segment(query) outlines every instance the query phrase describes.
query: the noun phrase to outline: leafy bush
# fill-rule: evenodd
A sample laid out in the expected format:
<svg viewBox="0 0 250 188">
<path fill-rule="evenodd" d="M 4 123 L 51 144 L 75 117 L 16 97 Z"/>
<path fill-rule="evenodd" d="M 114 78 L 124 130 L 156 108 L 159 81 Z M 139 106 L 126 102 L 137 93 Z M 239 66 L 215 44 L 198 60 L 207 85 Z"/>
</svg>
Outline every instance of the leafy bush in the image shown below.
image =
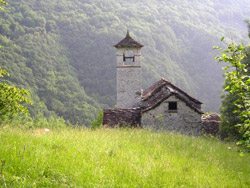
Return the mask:
<svg viewBox="0 0 250 188">
<path fill-rule="evenodd" d="M 247 56 L 247 51 L 250 47 L 245 47 L 241 45 L 237 45 L 234 41 L 228 44 L 227 49 L 222 50 L 220 47 L 214 47 L 221 50 L 221 56 L 218 56 L 214 59 L 218 59 L 220 61 L 224 62 L 228 65 L 223 68 L 225 80 L 224 91 L 228 93 L 227 97 L 223 100 L 221 111 L 222 109 L 222 118 L 223 122 L 222 126 L 227 127 L 231 126 L 233 127 L 227 130 L 231 132 L 237 130 L 240 136 L 240 140 L 236 143 L 245 147 L 247 151 L 250 151 L 250 83 L 249 70 L 250 72 L 249 56 Z M 224 41 L 224 37 L 220 40 Z"/>
<path fill-rule="evenodd" d="M 20 89 L 16 87 L 8 85 L 9 84 L 4 83 L 0 83 L 0 116 L 8 114 L 14 114 L 21 113 L 28 114 L 29 112 L 27 108 L 21 104 L 25 103 L 32 104 L 31 100 L 28 98 L 30 95 L 28 91 L 24 89 Z M 0 77 L 4 77 L 4 75 L 9 75 L 9 73 L 0 67 Z"/>
<path fill-rule="evenodd" d="M 99 110 L 98 114 L 97 115 L 97 119 L 92 121 L 91 126 L 92 129 L 100 128 L 102 126 L 103 122 L 103 110 Z"/>
<path fill-rule="evenodd" d="M 0 126 L 5 127 L 7 126 L 12 127 L 26 129 L 30 129 L 47 128 L 52 129 L 63 128 L 69 126 L 62 117 L 53 116 L 47 117 L 40 113 L 41 114 L 39 114 L 32 118 L 30 115 L 19 115 L 21 114 L 16 115 L 8 116 L 10 115 L 3 116 L 1 117 Z"/>
</svg>

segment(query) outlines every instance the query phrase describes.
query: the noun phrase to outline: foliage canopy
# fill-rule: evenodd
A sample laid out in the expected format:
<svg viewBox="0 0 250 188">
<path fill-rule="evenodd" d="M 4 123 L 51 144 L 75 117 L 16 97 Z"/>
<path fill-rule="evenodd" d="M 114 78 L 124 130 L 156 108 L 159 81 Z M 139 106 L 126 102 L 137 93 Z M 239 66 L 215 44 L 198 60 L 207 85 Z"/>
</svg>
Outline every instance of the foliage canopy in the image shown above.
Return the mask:
<svg viewBox="0 0 250 188">
<path fill-rule="evenodd" d="M 29 96 L 29 92 L 28 91 L 24 89 L 20 89 L 16 87 L 8 85 L 9 84 L 4 83 L 0 83 L 0 116 L 8 113 L 13 114 L 15 114 L 19 112 L 26 113 L 26 114 L 29 112 L 27 108 L 20 103 L 27 103 L 32 104 L 31 100 L 26 96 Z M 0 77 L 3 77 L 4 75 L 8 75 L 8 73 L 0 67 Z"/>
<path fill-rule="evenodd" d="M 14 114 L 19 113 L 19 112 L 27 114 L 29 112 L 27 108 L 20 103 L 27 103 L 31 104 L 31 100 L 26 96 L 29 96 L 29 92 L 28 91 L 24 89 L 20 89 L 16 87 L 8 85 L 8 84 L 0 82 L 0 116 L 5 115 L 9 113 L 13 115 Z M 9 73 L 0 67 L 0 78 L 3 77 L 5 76 L 3 75 L 9 75 Z M 7 2 L 3 0 L 0 0 L 0 10 L 2 4 L 7 4 Z"/>
<path fill-rule="evenodd" d="M 250 67 L 247 51 L 250 47 L 245 47 L 241 45 L 237 45 L 234 41 L 228 44 L 227 49 L 221 51 L 221 56 L 215 57 L 220 61 L 226 62 L 228 64 L 222 69 L 225 71 L 224 75 L 225 79 L 225 83 L 224 90 L 229 93 L 229 97 L 225 97 L 223 105 L 222 110 L 224 118 L 223 117 L 224 123 L 234 124 L 240 135 L 241 140 L 237 143 L 244 146 L 250 150 L 250 72 L 249 74 Z M 231 115 L 235 118 L 227 117 L 231 114 L 225 113 L 228 109 L 233 110 Z M 214 48 L 221 49 L 220 47 L 216 47 Z M 230 120 L 226 123 L 225 120 Z M 233 108 L 231 107 L 233 102 Z M 224 37 L 221 39 L 224 40 Z"/>
</svg>

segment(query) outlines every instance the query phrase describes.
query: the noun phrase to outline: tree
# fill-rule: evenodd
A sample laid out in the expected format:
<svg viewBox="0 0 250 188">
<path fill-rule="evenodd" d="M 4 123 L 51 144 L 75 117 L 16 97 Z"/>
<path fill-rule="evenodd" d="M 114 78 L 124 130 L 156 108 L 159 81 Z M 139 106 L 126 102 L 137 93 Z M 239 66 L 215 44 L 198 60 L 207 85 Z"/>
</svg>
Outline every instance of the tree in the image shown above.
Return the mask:
<svg viewBox="0 0 250 188">
<path fill-rule="evenodd" d="M 0 116 L 2 115 L 9 114 L 7 113 L 15 114 L 19 112 L 27 114 L 29 112 L 28 111 L 27 107 L 23 106 L 22 103 L 27 103 L 31 104 L 31 100 L 26 96 L 29 96 L 29 92 L 28 91 L 24 89 L 20 89 L 13 86 L 11 86 L 5 83 L 0 83 Z M 9 75 L 7 71 L 6 71 L 0 67 L 0 77 L 4 77 L 4 75 Z M 0 10 L 2 4 L 7 4 L 7 2 L 3 0 L 0 0 Z"/>
<path fill-rule="evenodd" d="M 227 62 L 227 66 L 223 68 L 225 80 L 224 90 L 227 94 L 223 101 L 222 106 L 222 119 L 224 124 L 227 124 L 232 133 L 235 129 L 237 132 L 237 136 L 239 140 L 236 144 L 246 147 L 249 152 L 250 148 L 250 91 L 249 60 L 249 56 L 248 51 L 250 47 L 245 47 L 241 45 L 238 45 L 234 42 L 230 42 L 232 43 L 227 44 L 227 49 L 222 49 L 219 47 L 215 47 L 213 48 L 221 50 L 221 55 L 214 58 L 220 61 Z M 220 40 L 224 41 L 224 37 Z"/>
<path fill-rule="evenodd" d="M 250 20 L 245 20 L 246 24 L 247 22 L 248 28 L 248 35 L 250 39 Z"/>
<path fill-rule="evenodd" d="M 24 89 L 20 89 L 13 86 L 9 86 L 8 84 L 4 83 L 0 83 L 0 116 L 2 115 L 9 114 L 7 113 L 15 114 L 19 112 L 27 114 L 28 112 L 28 108 L 22 105 L 23 102 L 31 104 L 31 100 L 26 96 L 29 96 L 29 92 L 28 91 Z M 9 75 L 8 72 L 7 72 L 0 67 L 0 77 L 2 77 L 5 75 Z"/>
<path fill-rule="evenodd" d="M 1 9 L 3 4 L 6 5 L 7 5 L 7 2 L 4 0 L 0 0 L 0 11 Z"/>
<path fill-rule="evenodd" d="M 221 116 L 222 121 L 219 128 L 220 130 L 220 134 L 223 139 L 227 138 L 228 139 L 232 140 L 236 140 L 240 139 L 242 135 L 239 133 L 238 129 L 239 128 L 234 126 L 240 122 L 239 114 L 238 113 L 234 113 L 237 108 L 237 107 L 234 103 L 235 100 L 237 100 L 237 96 L 235 94 L 227 93 L 223 95 L 222 96 L 222 103 L 219 110 L 220 110 Z"/>
</svg>

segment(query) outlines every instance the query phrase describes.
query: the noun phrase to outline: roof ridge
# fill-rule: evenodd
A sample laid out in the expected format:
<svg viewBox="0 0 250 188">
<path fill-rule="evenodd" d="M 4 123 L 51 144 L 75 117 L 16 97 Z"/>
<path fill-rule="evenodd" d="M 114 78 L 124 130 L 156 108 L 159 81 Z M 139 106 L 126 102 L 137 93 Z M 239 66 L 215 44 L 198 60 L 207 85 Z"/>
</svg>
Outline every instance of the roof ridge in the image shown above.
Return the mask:
<svg viewBox="0 0 250 188">
<path fill-rule="evenodd" d="M 170 94 L 161 98 L 157 101 L 154 103 L 150 105 L 145 105 L 147 106 L 142 107 L 142 113 L 143 113 L 150 110 L 155 108 L 159 106 L 163 101 L 174 95 L 175 96 L 181 100 L 181 101 L 185 102 L 187 106 L 188 106 L 197 112 L 201 114 L 205 113 L 200 109 L 196 107 L 196 106 L 189 102 L 178 93 L 174 92 L 171 92 Z"/>
<path fill-rule="evenodd" d="M 198 103 L 203 104 L 202 102 L 197 99 L 196 99 L 188 94 L 184 91 L 169 81 L 167 80 L 163 77 L 160 79 L 169 84 L 180 92 L 181 92 L 188 97 L 194 101 Z"/>
</svg>

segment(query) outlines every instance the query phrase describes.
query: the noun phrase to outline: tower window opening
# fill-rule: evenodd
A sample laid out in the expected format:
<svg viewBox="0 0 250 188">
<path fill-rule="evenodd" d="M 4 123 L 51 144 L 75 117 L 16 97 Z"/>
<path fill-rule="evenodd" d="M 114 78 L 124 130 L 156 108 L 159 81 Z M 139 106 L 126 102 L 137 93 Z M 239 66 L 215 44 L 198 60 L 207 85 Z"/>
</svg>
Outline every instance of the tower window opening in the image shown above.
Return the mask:
<svg viewBox="0 0 250 188">
<path fill-rule="evenodd" d="M 134 65 L 135 59 L 135 57 L 133 51 L 129 50 L 126 50 L 123 55 L 123 61 L 125 65 Z"/>
</svg>

